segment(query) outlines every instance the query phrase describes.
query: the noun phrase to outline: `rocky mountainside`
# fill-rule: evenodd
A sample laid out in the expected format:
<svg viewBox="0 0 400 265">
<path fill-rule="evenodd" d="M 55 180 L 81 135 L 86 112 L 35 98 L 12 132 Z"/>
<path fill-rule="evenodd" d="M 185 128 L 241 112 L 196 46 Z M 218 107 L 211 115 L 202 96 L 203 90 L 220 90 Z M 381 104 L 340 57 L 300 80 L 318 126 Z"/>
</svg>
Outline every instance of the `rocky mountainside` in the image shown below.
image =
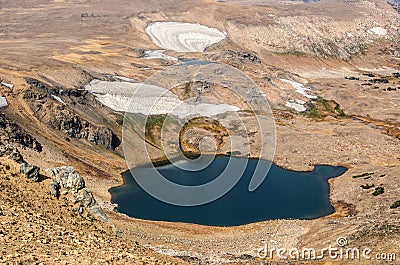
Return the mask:
<svg viewBox="0 0 400 265">
<path fill-rule="evenodd" d="M 86 140 L 96 145 L 99 145 L 107 149 L 112 150 L 119 146 L 120 140 L 116 134 L 109 128 L 103 125 L 98 125 L 89 121 L 74 111 L 74 106 L 79 104 L 90 105 L 90 102 L 95 103 L 88 93 L 83 90 L 68 90 L 64 92 L 60 87 L 53 86 L 32 78 L 27 78 L 26 81 L 31 87 L 23 92 L 23 99 L 27 101 L 35 116 L 51 128 L 63 132 L 68 137 Z M 67 104 L 62 98 L 66 97 Z M 89 116 L 90 112 L 85 114 Z"/>
<path fill-rule="evenodd" d="M 256 251 L 263 240 L 276 242 L 285 247 L 315 246 L 319 249 L 335 243 L 338 236 L 347 236 L 352 247 L 370 245 L 377 251 L 396 252 L 400 241 L 398 230 L 399 208 L 391 208 L 399 199 L 399 182 L 400 92 L 399 48 L 400 16 L 392 6 L 381 0 L 329 0 L 314 2 L 263 0 L 168 0 L 109 0 L 97 1 L 29 0 L 23 1 L 1 0 L 0 8 L 0 96 L 3 103 L 0 116 L 0 174 L 0 263 L 45 264 L 110 263 L 132 264 L 182 262 L 151 252 L 146 246 L 171 256 L 180 256 L 193 263 L 255 263 Z M 190 224 L 153 222 L 131 218 L 114 211 L 109 189 L 122 184 L 121 173 L 128 171 L 121 144 L 124 115 L 100 103 L 85 87 L 94 80 L 118 82 L 143 82 L 155 72 L 173 64 L 207 59 L 232 66 L 249 76 L 267 97 L 275 117 L 277 147 L 274 159 L 276 165 L 292 170 L 309 171 L 317 164 L 342 165 L 350 168 L 344 175 L 331 181 L 331 201 L 336 211 L 333 215 L 314 220 L 272 220 L 239 227 L 206 227 Z M 186 53 L 161 49 L 145 31 L 149 23 L 169 21 L 202 25 L 226 33 L 226 38 L 202 52 Z M 201 93 L 223 100 L 228 104 L 244 103 L 216 85 L 218 95 L 211 94 L 213 84 L 199 82 L 192 85 L 199 93 L 185 93 L 190 84 L 182 87 L 179 97 L 183 100 Z M 209 135 L 221 143 L 227 133 L 218 125 L 210 122 L 202 131 L 190 126 L 182 134 L 188 138 Z M 162 149 L 153 144 L 148 146 L 148 154 L 134 149 L 136 165 L 146 156 L 162 157 Z M 178 42 L 183 43 L 197 32 L 184 32 Z M 186 148 L 198 150 L 198 141 L 186 141 Z M 152 130 L 152 138 L 160 142 L 158 131 Z M 391 224 L 381 233 L 381 222 Z M 247 136 L 257 134 L 258 128 L 254 127 Z M 259 148 L 260 142 L 251 142 L 252 147 Z M 373 196 L 375 188 L 385 192 Z M 132 142 L 144 140 L 134 136 Z M 156 127 L 161 119 L 154 119 Z"/>
<path fill-rule="evenodd" d="M 19 144 L 24 147 L 30 148 L 38 152 L 42 152 L 42 146 L 35 138 L 20 127 L 20 126 L 10 119 L 6 117 L 5 113 L 0 113 L 0 130 L 1 142 L 6 143 L 15 143 Z"/>
<path fill-rule="evenodd" d="M 19 173 L 20 169 L 19 163 L 15 162 L 18 152 L 12 147 L 10 152 L 1 152 L 0 165 L 0 264 L 74 264 L 78 261 L 82 264 L 168 264 L 182 264 L 183 261 L 158 254 L 119 234 L 118 230 L 109 223 L 90 218 L 83 214 L 80 206 L 76 208 L 77 203 L 66 195 L 71 189 L 62 191 L 63 195 L 58 199 L 49 193 L 49 187 L 52 183 L 50 179 L 44 175 L 37 182 L 33 182 L 31 172 L 25 175 Z M 53 170 L 57 175 L 70 172 L 70 168 L 63 168 Z M 88 201 L 84 195 L 82 202 L 90 208 L 94 201 Z M 88 189 L 82 188 L 78 194 L 78 199 L 82 193 L 87 194 Z M 77 178 L 76 172 L 73 179 Z"/>
</svg>

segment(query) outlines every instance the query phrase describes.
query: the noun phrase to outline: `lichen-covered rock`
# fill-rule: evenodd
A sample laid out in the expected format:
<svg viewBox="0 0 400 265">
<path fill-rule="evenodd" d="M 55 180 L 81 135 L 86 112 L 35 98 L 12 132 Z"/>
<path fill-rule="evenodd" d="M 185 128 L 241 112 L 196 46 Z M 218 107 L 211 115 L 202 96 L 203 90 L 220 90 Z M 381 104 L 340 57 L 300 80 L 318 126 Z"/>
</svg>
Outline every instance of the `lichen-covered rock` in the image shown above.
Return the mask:
<svg viewBox="0 0 400 265">
<path fill-rule="evenodd" d="M 80 204 L 78 208 L 77 208 L 80 213 L 81 214 L 82 214 L 84 210 L 82 209 L 87 209 L 88 211 L 88 217 L 93 217 L 101 220 L 107 222 L 109 221 L 109 219 L 105 214 L 101 207 L 95 199 L 91 191 L 87 188 L 82 188 L 75 196 L 75 201 Z"/>
<path fill-rule="evenodd" d="M 53 178 L 58 182 L 61 187 L 71 190 L 72 192 L 76 192 L 81 189 L 85 187 L 85 183 L 83 178 L 76 172 L 75 171 L 73 167 L 69 166 L 65 166 L 63 167 L 59 167 L 51 169 L 50 172 Z"/>
<path fill-rule="evenodd" d="M 68 192 L 71 192 L 74 196 L 71 201 L 75 204 L 79 204 L 76 209 L 81 216 L 91 219 L 96 219 L 101 220 L 105 222 L 109 222 L 109 218 L 105 214 L 103 210 L 99 204 L 95 199 L 92 193 L 85 185 L 84 179 L 75 171 L 73 167 L 69 166 L 64 166 L 46 170 L 50 174 L 53 179 L 49 185 L 50 189 L 50 194 L 56 197 L 60 197 L 60 188 L 65 188 Z"/>
<path fill-rule="evenodd" d="M 77 202 L 86 207 L 90 207 L 94 205 L 96 202 L 91 192 L 88 188 L 84 188 L 77 193 L 75 197 L 76 201 Z"/>
<path fill-rule="evenodd" d="M 52 179 L 49 185 L 50 191 L 49 190 L 50 195 L 51 195 L 57 198 L 60 196 L 60 191 L 61 187 L 60 185 L 57 181 L 53 180 Z"/>
<path fill-rule="evenodd" d="M 0 156 L 9 158 L 10 159 L 18 163 L 24 163 L 24 160 L 17 148 L 9 144 L 5 145 L 0 144 Z"/>
<path fill-rule="evenodd" d="M 28 163 L 22 163 L 20 167 L 20 173 L 25 174 L 26 177 L 33 180 L 35 182 L 41 181 L 40 180 L 40 175 L 39 177 L 40 168 L 36 166 L 27 164 Z"/>
</svg>

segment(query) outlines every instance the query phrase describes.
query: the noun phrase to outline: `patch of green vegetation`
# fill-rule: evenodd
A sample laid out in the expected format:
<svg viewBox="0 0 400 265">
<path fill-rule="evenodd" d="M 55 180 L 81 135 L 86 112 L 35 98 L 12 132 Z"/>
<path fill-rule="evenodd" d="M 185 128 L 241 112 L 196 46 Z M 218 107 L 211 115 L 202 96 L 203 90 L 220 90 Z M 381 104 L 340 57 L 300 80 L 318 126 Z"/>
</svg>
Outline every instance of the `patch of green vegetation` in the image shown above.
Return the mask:
<svg viewBox="0 0 400 265">
<path fill-rule="evenodd" d="M 150 138 L 152 134 L 151 132 L 156 126 L 160 128 L 162 128 L 162 126 L 166 118 L 166 115 L 150 115 L 152 116 L 148 116 L 147 121 L 146 119 L 145 132 L 146 136 L 150 136 Z"/>
<path fill-rule="evenodd" d="M 116 114 L 116 122 L 119 126 L 123 126 L 124 120 L 124 115 L 120 114 Z"/>
<path fill-rule="evenodd" d="M 375 187 L 375 185 L 373 184 L 369 184 L 371 185 L 367 184 L 365 185 L 361 185 L 360 187 L 364 189 L 369 189 Z"/>
<path fill-rule="evenodd" d="M 400 200 L 395 202 L 390 206 L 391 209 L 395 209 L 400 207 Z"/>
<path fill-rule="evenodd" d="M 372 173 L 364 173 L 359 175 L 355 175 L 351 178 L 360 178 L 370 176 L 374 174 L 374 172 L 370 172 Z"/>
<path fill-rule="evenodd" d="M 378 196 L 384 193 L 384 187 L 377 187 L 373 193 L 374 196 Z"/>
<path fill-rule="evenodd" d="M 329 116 L 337 117 L 341 117 L 345 116 L 345 112 L 341 109 L 339 104 L 333 100 L 327 100 L 322 98 L 318 98 L 318 99 L 308 104 L 311 106 L 308 109 L 305 113 L 306 116 L 310 118 L 319 119 Z"/>
<path fill-rule="evenodd" d="M 165 120 L 166 116 L 167 115 L 152 115 L 148 117 L 146 123 L 146 129 L 151 129 L 155 127 L 156 126 L 158 126 L 162 127 L 163 124 Z"/>
<path fill-rule="evenodd" d="M 317 105 L 312 105 L 312 107 L 307 111 L 306 115 L 311 118 L 319 119 L 322 118 L 322 117 L 319 112 L 317 107 L 315 106 Z"/>
<path fill-rule="evenodd" d="M 299 57 L 304 56 L 306 56 L 306 53 L 299 51 L 293 50 L 289 50 L 291 51 L 279 52 L 276 54 L 285 56 L 292 55 Z"/>
<path fill-rule="evenodd" d="M 186 99 L 190 98 L 190 96 L 192 89 L 192 83 L 186 83 L 184 87 L 183 98 Z"/>
</svg>

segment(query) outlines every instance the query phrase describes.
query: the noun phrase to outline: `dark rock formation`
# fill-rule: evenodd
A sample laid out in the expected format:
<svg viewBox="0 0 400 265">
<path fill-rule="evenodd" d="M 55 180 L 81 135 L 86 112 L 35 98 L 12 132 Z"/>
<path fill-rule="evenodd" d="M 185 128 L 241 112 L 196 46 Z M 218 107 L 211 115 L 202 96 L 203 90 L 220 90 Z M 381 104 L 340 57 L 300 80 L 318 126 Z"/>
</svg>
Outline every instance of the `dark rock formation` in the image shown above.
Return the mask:
<svg viewBox="0 0 400 265">
<path fill-rule="evenodd" d="M 53 114 L 48 124 L 51 128 L 63 131 L 70 137 L 80 139 L 85 139 L 97 145 L 103 146 L 105 149 L 113 150 L 120 145 L 120 141 L 118 137 L 113 133 L 111 129 L 103 126 L 98 127 L 93 125 L 74 114 L 70 111 L 65 109 L 60 109 L 59 111 Z"/>
<path fill-rule="evenodd" d="M 17 124 L 11 120 L 6 117 L 4 113 L 0 113 L 0 131 L 1 141 L 7 143 L 17 143 L 24 147 L 26 147 L 34 150 L 40 152 L 42 151 L 42 146 L 35 138 L 25 131 Z"/>
<path fill-rule="evenodd" d="M 23 97 L 29 104 L 36 117 L 39 118 L 51 128 L 56 130 L 63 131 L 69 138 L 82 139 L 103 147 L 109 150 L 113 150 L 120 145 L 121 142 L 117 135 L 108 127 L 94 124 L 86 119 L 81 115 L 77 114 L 83 112 L 76 111 L 77 105 L 87 107 L 88 102 L 90 102 L 89 94 L 84 90 L 79 89 L 75 90 L 67 90 L 60 92 L 60 88 L 56 88 L 32 78 L 26 78 L 27 83 L 30 84 L 30 89 L 25 91 Z M 58 102 L 50 95 L 61 95 L 61 93 L 67 97 L 66 102 L 71 103 L 66 106 Z"/>
<path fill-rule="evenodd" d="M 31 179 L 35 182 L 39 182 L 40 180 L 39 171 L 40 173 L 40 168 L 36 166 L 27 164 L 28 163 L 22 163 L 20 166 L 20 173 L 25 175 L 27 178 Z"/>
<path fill-rule="evenodd" d="M 240 51 L 236 51 L 228 50 L 227 52 L 226 50 L 225 58 L 230 59 L 238 59 L 242 61 L 246 61 L 254 63 L 261 63 L 261 61 L 256 55 L 246 52 Z"/>
<path fill-rule="evenodd" d="M 10 159 L 18 163 L 23 163 L 24 161 L 24 160 L 17 148 L 9 144 L 6 145 L 0 144 L 0 156 L 9 158 Z"/>
<path fill-rule="evenodd" d="M 49 183 L 50 192 L 49 190 L 50 195 L 55 196 L 53 197 L 59 198 L 60 194 L 60 190 L 61 188 L 60 184 L 56 181 L 55 180 L 51 180 L 50 185 Z"/>
</svg>

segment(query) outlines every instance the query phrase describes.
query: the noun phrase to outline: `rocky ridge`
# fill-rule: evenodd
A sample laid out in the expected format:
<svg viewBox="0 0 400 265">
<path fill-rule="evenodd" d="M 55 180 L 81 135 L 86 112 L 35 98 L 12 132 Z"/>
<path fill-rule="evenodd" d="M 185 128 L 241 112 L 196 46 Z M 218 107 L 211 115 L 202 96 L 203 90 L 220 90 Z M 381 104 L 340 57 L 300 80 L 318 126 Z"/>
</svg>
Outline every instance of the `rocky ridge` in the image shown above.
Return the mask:
<svg viewBox="0 0 400 265">
<path fill-rule="evenodd" d="M 120 140 L 116 134 L 107 126 L 94 124 L 80 115 L 74 110 L 74 106 L 83 103 L 90 101 L 88 91 L 78 90 L 63 90 L 56 86 L 51 86 L 33 78 L 26 78 L 26 81 L 31 87 L 23 92 L 23 98 L 29 105 L 36 117 L 46 123 L 49 128 L 64 132 L 67 138 L 83 139 L 109 150 L 113 150 L 120 145 Z M 70 106 L 67 107 L 67 102 Z"/>
<path fill-rule="evenodd" d="M 56 171 L 56 179 L 50 180 L 39 174 L 38 167 L 28 165 L 23 160 L 22 156 L 14 146 L 0 144 L 0 264 L 74 264 L 78 262 L 82 264 L 183 264 L 183 261 L 156 253 L 123 236 L 118 229 L 110 223 L 97 221 L 84 215 L 76 209 L 77 203 L 70 200 L 66 194 L 62 195 L 58 199 L 54 199 L 54 194 L 48 194 L 48 183 L 58 186 L 57 190 L 61 189 L 57 179 L 67 188 L 60 193 L 70 192 L 74 189 L 79 188 L 75 193 L 80 206 L 87 205 L 85 209 L 93 209 L 97 204 L 90 192 L 84 185 L 83 178 L 70 167 L 55 168 L 52 172 Z M 34 184 L 31 176 L 41 176 L 40 180 Z M 21 177 L 21 171 L 27 178 Z"/>
<path fill-rule="evenodd" d="M 39 141 L 38 141 L 31 135 L 24 130 L 17 124 L 13 121 L 11 119 L 7 118 L 5 113 L 0 113 L 0 135 L 1 141 L 6 143 L 13 144 L 19 144 L 24 147 L 32 149 L 36 151 L 41 152 L 42 150 L 42 146 Z"/>
</svg>

